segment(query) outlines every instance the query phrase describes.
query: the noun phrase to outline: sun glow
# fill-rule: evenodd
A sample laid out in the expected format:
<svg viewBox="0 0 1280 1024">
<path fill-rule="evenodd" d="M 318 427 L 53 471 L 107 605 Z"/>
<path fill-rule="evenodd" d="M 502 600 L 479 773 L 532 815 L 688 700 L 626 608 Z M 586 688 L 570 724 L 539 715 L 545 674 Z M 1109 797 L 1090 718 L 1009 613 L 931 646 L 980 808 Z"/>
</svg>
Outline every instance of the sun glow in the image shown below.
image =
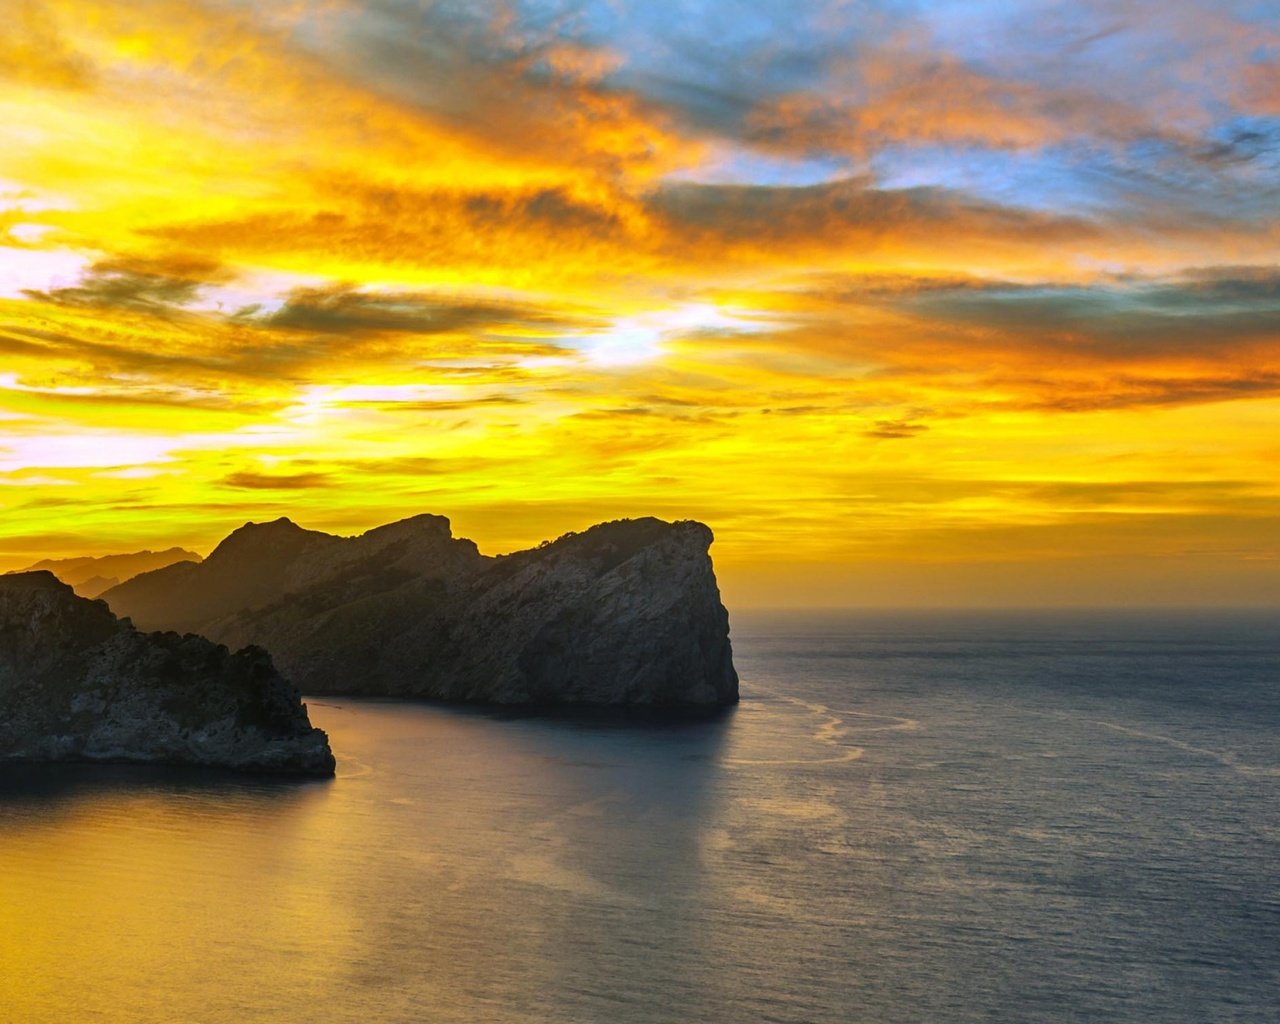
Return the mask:
<svg viewBox="0 0 1280 1024">
<path fill-rule="evenodd" d="M 0 568 L 52 554 L 96 554 L 142 545 L 208 545 L 243 520 L 289 514 L 314 527 L 355 530 L 419 511 L 443 512 L 490 551 L 522 546 L 596 520 L 641 514 L 704 519 L 717 530 L 716 560 L 731 603 L 1255 602 L 1276 601 L 1280 349 L 1273 141 L 1279 137 L 1275 25 L 1205 3 L 1178 21 L 1134 17 L 1134 54 L 1120 71 L 1085 46 L 1069 66 L 1044 57 L 1053 41 L 995 20 L 1008 51 L 977 53 L 949 18 L 864 22 L 840 4 L 796 21 L 788 59 L 728 37 L 761 70 L 752 87 L 709 62 L 705 81 L 682 78 L 670 37 L 621 11 L 549 23 L 525 9 L 295 4 L 22 2 L 0 38 Z M 1164 59 L 1215 39 L 1213 81 Z"/>
</svg>

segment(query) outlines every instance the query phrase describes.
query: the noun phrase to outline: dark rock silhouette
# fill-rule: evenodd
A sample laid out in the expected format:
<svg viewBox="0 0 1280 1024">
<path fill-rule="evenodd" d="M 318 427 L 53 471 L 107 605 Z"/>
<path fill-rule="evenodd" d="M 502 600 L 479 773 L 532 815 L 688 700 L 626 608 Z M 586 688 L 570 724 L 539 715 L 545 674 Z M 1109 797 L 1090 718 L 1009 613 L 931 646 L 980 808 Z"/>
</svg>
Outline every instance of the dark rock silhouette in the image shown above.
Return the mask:
<svg viewBox="0 0 1280 1024">
<path fill-rule="evenodd" d="M 275 773 L 332 776 L 335 763 L 324 732 L 312 728 L 298 692 L 275 671 L 269 654 L 253 647 L 234 653 L 200 636 L 138 632 L 129 621 L 117 619 L 104 602 L 81 598 L 48 571 L 0 575 L 0 760 L 94 760 L 207 765 Z"/>
<path fill-rule="evenodd" d="M 303 529 L 283 518 L 266 524 L 247 524 L 226 537 L 203 562 L 183 561 L 137 576 L 102 595 L 118 614 L 130 616 L 140 628 L 212 634 L 202 627 L 244 609 L 255 608 L 279 596 L 281 579 L 304 557 L 340 542 L 340 538 Z"/>
<path fill-rule="evenodd" d="M 713 533 L 703 524 L 642 519 L 611 522 L 509 556 L 485 557 L 470 540 L 455 539 L 444 516 L 421 515 L 347 539 L 304 530 L 287 520 L 246 525 L 228 536 L 203 563 L 176 565 L 136 577 L 103 595 L 115 610 L 148 628 L 194 631 L 231 646 L 252 643 L 267 648 L 285 673 L 306 692 L 423 697 L 510 704 L 569 704 L 709 707 L 737 702 L 738 690 L 728 636 L 728 623 L 708 552 Z"/>
<path fill-rule="evenodd" d="M 200 555 L 182 548 L 175 547 L 160 551 L 148 550 L 126 554 L 58 559 L 45 559 L 19 571 L 26 572 L 44 570 L 50 571 L 61 581 L 70 585 L 82 597 L 95 598 L 108 589 L 141 573 L 155 570 L 182 561 L 200 561 Z"/>
</svg>

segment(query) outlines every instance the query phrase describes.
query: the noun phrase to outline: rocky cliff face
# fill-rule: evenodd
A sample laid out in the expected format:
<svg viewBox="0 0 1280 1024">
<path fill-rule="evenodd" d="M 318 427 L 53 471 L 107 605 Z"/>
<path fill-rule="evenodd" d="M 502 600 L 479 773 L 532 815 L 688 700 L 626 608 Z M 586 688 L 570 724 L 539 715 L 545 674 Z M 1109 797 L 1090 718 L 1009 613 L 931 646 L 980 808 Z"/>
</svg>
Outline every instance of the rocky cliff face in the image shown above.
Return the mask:
<svg viewBox="0 0 1280 1024">
<path fill-rule="evenodd" d="M 235 654 L 203 637 L 139 632 L 129 622 L 116 619 L 105 603 L 81 598 L 47 571 L 0 576 L 0 759 L 41 760 L 101 760 L 225 766 L 244 770 L 321 776 L 333 774 L 334 760 L 324 733 L 312 727 L 297 691 L 279 676 L 265 651 L 250 648 Z"/>
<path fill-rule="evenodd" d="M 495 558 L 482 556 L 471 541 L 452 538 L 447 518 L 420 515 L 349 539 L 310 533 L 285 520 L 238 529 L 201 565 L 176 566 L 138 577 L 104 594 L 114 609 L 149 628 L 176 628 L 198 632 L 232 646 L 253 642 L 267 648 L 290 678 L 307 692 L 409 696 L 513 704 L 713 706 L 737 702 L 737 677 L 732 664 L 727 613 L 720 600 L 709 554 L 712 533 L 704 524 L 643 519 L 604 524 L 531 550 Z"/>
</svg>

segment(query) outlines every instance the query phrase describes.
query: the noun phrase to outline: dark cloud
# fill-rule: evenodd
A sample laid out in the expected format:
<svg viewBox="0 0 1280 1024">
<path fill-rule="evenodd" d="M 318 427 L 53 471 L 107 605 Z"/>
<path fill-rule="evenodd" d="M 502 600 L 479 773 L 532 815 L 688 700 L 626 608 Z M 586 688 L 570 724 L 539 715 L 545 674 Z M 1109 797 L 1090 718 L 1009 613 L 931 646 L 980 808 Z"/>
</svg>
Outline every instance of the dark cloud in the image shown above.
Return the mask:
<svg viewBox="0 0 1280 1024">
<path fill-rule="evenodd" d="M 1081 240 L 1097 235 L 1097 227 L 1081 219 L 1006 207 L 975 200 L 957 191 L 938 188 L 880 189 L 864 176 L 804 187 L 674 184 L 661 189 L 649 199 L 652 210 L 669 225 L 673 238 L 690 235 L 762 247 L 788 246 L 818 248 L 858 241 L 869 244 L 881 241 L 898 246 L 936 245 L 939 237 L 949 244 L 976 240 L 1005 241 L 1035 237 L 1039 243 Z"/>
<path fill-rule="evenodd" d="M 329 195 L 358 216 L 375 218 L 385 225 L 419 225 L 426 230 L 465 225 L 474 232 L 507 233 L 513 228 L 542 232 L 553 231 L 597 238 L 620 238 L 626 229 L 615 208 L 575 195 L 562 186 L 512 188 L 501 190 L 454 188 L 421 189 L 404 186 L 391 186 L 356 180 L 330 178 L 319 183 L 322 193 Z"/>
<path fill-rule="evenodd" d="M 1280 268 L 1273 265 L 1263 266 L 1245 266 L 1198 267 L 1185 270 L 1181 276 L 1187 296 L 1190 300 L 1202 295 L 1216 301 L 1270 302 L 1280 306 Z"/>
<path fill-rule="evenodd" d="M 505 394 L 479 396 L 471 399 L 417 402 L 392 401 L 388 402 L 367 402 L 353 401 L 346 403 L 352 405 L 375 405 L 385 411 L 394 412 L 428 412 L 435 413 L 467 411 L 485 407 L 517 407 L 530 404 L 528 400 L 517 395 Z"/>
<path fill-rule="evenodd" d="M 716 70 L 729 81 L 694 81 L 669 73 L 642 72 L 626 74 L 624 80 L 641 92 L 651 97 L 692 128 L 716 136 L 734 138 L 744 134 L 743 126 L 749 113 L 770 94 L 759 80 L 732 80 L 732 67 L 742 67 L 739 60 Z"/>
<path fill-rule="evenodd" d="M 221 273 L 213 263 L 169 261 L 146 272 L 109 260 L 92 269 L 78 287 L 26 293 L 28 298 L 67 308 L 102 310 L 101 318 L 58 323 L 51 317 L 0 320 L 0 350 L 16 355 L 90 363 L 97 372 L 160 380 L 179 379 L 185 384 L 220 390 L 227 379 L 303 381 L 316 366 L 362 358 L 398 365 L 466 359 L 471 367 L 440 366 L 441 376 L 493 378 L 494 372 L 517 384 L 524 376 L 502 363 L 515 357 L 566 355 L 569 351 L 554 336 L 599 328 L 600 322 L 590 317 L 515 300 L 482 299 L 411 292 L 364 292 L 342 284 L 293 291 L 278 310 L 263 315 L 256 306 L 228 315 L 185 308 L 200 286 L 200 280 Z M 136 314 L 154 319 L 164 338 L 152 344 L 150 331 Z M 195 404 L 219 405 L 213 392 Z M 109 315 L 113 312 L 130 314 L 123 319 Z"/>
<path fill-rule="evenodd" d="M 474 464 L 469 460 L 440 458 L 425 456 L 408 456 L 399 458 L 354 460 L 342 464 L 344 475 L 357 474 L 421 477 L 422 476 L 448 476 Z"/>
<path fill-rule="evenodd" d="M 1156 376 L 1122 373 L 1091 381 L 1044 378 L 1024 378 L 992 381 L 1026 389 L 1029 398 L 1010 402 L 1020 408 L 1057 412 L 1089 412 L 1112 409 L 1192 405 L 1280 395 L 1280 372 L 1246 372 L 1236 374 Z"/>
<path fill-rule="evenodd" d="M 774 336 L 804 346 L 825 336 L 833 352 L 857 334 L 878 347 L 893 343 L 907 362 L 912 352 L 934 354 L 940 368 L 949 365 L 948 351 L 971 361 L 983 353 L 1026 354 L 1049 351 L 1075 365 L 1134 363 L 1137 367 L 1172 358 L 1215 360 L 1234 355 L 1242 359 L 1269 351 L 1280 357 L 1280 271 L 1268 266 L 1197 267 L 1170 277 L 1115 276 L 1084 285 L 986 280 L 956 276 L 915 278 L 901 275 L 810 275 L 801 290 L 785 293 L 798 308 L 792 329 Z M 910 319 L 895 336 L 890 327 L 866 325 L 868 310 Z"/>
<path fill-rule="evenodd" d="M 558 231 L 579 232 L 599 237 L 619 238 L 625 233 L 623 222 L 614 211 L 576 199 L 560 188 L 544 188 L 507 195 L 489 194 L 475 194 L 462 197 L 460 206 L 478 226 L 493 225 L 516 218 L 534 226 Z"/>
<path fill-rule="evenodd" d="M 950 13 L 938 19 L 928 6 L 823 2 L 801 5 L 745 0 L 680 5 L 677 17 L 651 5 L 589 4 L 576 0 L 490 5 L 371 0 L 345 16 L 333 34 L 303 33 L 298 41 L 352 80 L 491 147 L 608 168 L 625 156 L 642 165 L 668 135 L 705 138 L 797 156 L 831 153 L 858 158 L 888 144 L 972 144 L 996 148 L 1041 148 L 1071 140 L 1120 146 L 1157 138 L 1199 151 L 1207 161 L 1232 160 L 1256 144 L 1247 131 L 1196 139 L 1188 112 L 1210 102 L 1202 83 L 1188 81 L 1182 62 L 1194 46 L 1216 46 L 1258 23 L 1242 11 L 1196 0 L 1163 17 L 1148 5 L 1028 4 Z M 1247 53 L 1215 54 L 1227 68 L 1233 55 L 1245 82 L 1224 74 L 1223 91 L 1234 90 L 1262 111 L 1275 108 L 1274 63 L 1243 60 Z"/>
<path fill-rule="evenodd" d="M 135 380 L 120 383 L 109 378 L 98 378 L 91 389 L 80 391 L 59 390 L 55 388 L 31 388 L 27 393 L 38 397 L 42 404 L 50 403 L 65 407 L 150 407 L 160 409 L 189 410 L 213 413 L 260 414 L 276 410 L 285 403 L 256 400 L 209 391 L 177 391 L 159 384 L 144 385 Z"/>
<path fill-rule="evenodd" d="M 632 405 L 634 406 L 615 406 L 576 413 L 573 418 L 591 420 L 611 420 L 617 417 L 649 417 L 657 414 L 659 410 L 646 406 Z"/>
<path fill-rule="evenodd" d="M 515 327 L 569 328 L 573 323 L 566 318 L 535 306 L 513 302 L 490 302 L 442 298 L 416 293 L 373 293 L 359 291 L 349 286 L 336 286 L 295 290 L 279 310 L 264 317 L 255 317 L 255 322 L 267 327 L 329 334 L 403 333 L 434 334 L 458 331 L 499 330 Z"/>
<path fill-rule="evenodd" d="M 597 267 L 602 250 L 619 260 L 640 243 L 620 211 L 625 207 L 637 216 L 643 213 L 628 200 L 615 196 L 613 206 L 602 197 L 589 200 L 562 188 L 470 189 L 425 189 L 392 186 L 351 179 L 327 178 L 316 183 L 322 208 L 319 212 L 276 213 L 148 228 L 149 234 L 182 245 L 226 252 L 280 253 L 315 252 L 390 264 L 473 266 L 486 270 L 589 258 Z"/>
<path fill-rule="evenodd" d="M 1090 154 L 1079 159 L 1072 170 L 1077 187 L 1090 194 L 1090 204 L 1117 228 L 1164 236 L 1171 240 L 1197 235 L 1220 239 L 1226 231 L 1240 239 L 1269 240 L 1280 204 L 1280 125 L 1271 120 L 1252 119 L 1210 128 L 1202 135 L 1135 142 L 1122 151 L 1106 155 Z"/>
<path fill-rule="evenodd" d="M 1164 281 L 1103 283 L 1091 286 L 971 286 L 929 289 L 897 298 L 897 307 L 948 324 L 967 324 L 1016 336 L 1019 344 L 1092 351 L 1097 358 L 1116 359 L 1152 354 L 1196 353 L 1209 354 L 1258 345 L 1275 346 L 1280 340 L 1280 274 L 1270 270 L 1226 271 Z"/>
<path fill-rule="evenodd" d="M 1078 504 L 1102 507 L 1127 504 L 1157 504 L 1174 507 L 1188 505 L 1221 505 L 1240 508 L 1251 499 L 1270 500 L 1270 494 L 1256 481 L 1222 479 L 1206 480 L 1170 480 L 1080 481 L 1076 480 L 1014 485 L 992 481 L 992 489 L 1007 493 L 1013 492 L 1025 497 L 1057 505 Z"/>
<path fill-rule="evenodd" d="M 1125 102 L 1096 91 L 1054 85 L 1042 80 L 1003 77 L 946 52 L 885 47 L 863 51 L 842 62 L 841 70 L 813 90 L 774 97 L 754 109 L 747 121 L 746 142 L 791 155 L 847 156 L 865 159 L 892 145 L 920 146 L 936 144 L 1004 150 L 1038 150 L 1073 139 L 1125 141 L 1164 134 L 1152 120 Z"/>
<path fill-rule="evenodd" d="M 34 356 L 46 356 L 50 354 L 50 350 L 47 346 L 6 334 L 0 333 L 0 351 L 11 355 Z"/>
<path fill-rule="evenodd" d="M 878 439 L 900 439 L 914 437 L 928 429 L 926 424 L 904 419 L 883 419 L 875 421 L 873 426 L 863 432 L 866 437 Z"/>
<path fill-rule="evenodd" d="M 494 5 L 447 2 L 424 4 L 414 0 L 365 0 L 329 39 L 318 34 L 298 40 L 351 80 L 488 147 L 544 161 L 572 161 L 575 167 L 608 172 L 660 162 L 674 140 L 696 137 L 741 140 L 749 112 L 772 97 L 820 85 L 826 68 L 858 41 L 892 31 L 883 12 L 851 17 L 825 2 L 802 5 L 737 0 L 681 5 L 676 16 L 654 5 L 590 4 L 572 0 Z"/>
<path fill-rule="evenodd" d="M 875 12 L 863 17 L 839 17 L 828 3 L 790 4 L 734 0 L 686 7 L 678 18 L 650 17 L 644 47 L 609 79 L 619 87 L 633 90 L 662 107 L 673 120 L 692 133 L 736 141 L 746 141 L 754 134 L 748 122 L 753 112 L 780 96 L 817 88 L 834 65 L 859 45 L 867 45 L 886 30 L 885 17 Z"/>
<path fill-rule="evenodd" d="M 900 275 L 814 275 L 795 288 L 758 301 L 789 311 L 774 328 L 738 338 L 735 344 L 758 364 L 801 376 L 819 373 L 829 382 L 845 371 L 844 400 L 821 408 L 859 410 L 857 395 L 875 396 L 875 404 L 915 405 L 922 387 L 938 387 L 951 394 L 945 408 L 923 417 L 913 412 L 875 425 L 868 436 L 899 437 L 942 414 L 966 416 L 994 407 L 1068 413 L 1116 409 L 1197 405 L 1280 395 L 1280 273 L 1270 266 L 1200 267 L 1169 277 L 1112 276 L 1088 286 L 946 277 L 911 278 Z"/>
<path fill-rule="evenodd" d="M 233 372 L 234 368 L 231 358 L 220 354 L 198 354 L 154 350 L 141 346 L 134 347 L 128 343 L 129 339 L 121 338 L 118 342 L 97 340 L 64 330 L 60 331 L 7 324 L 9 333 L 20 336 L 13 340 L 18 346 L 28 344 L 21 339 L 30 339 L 38 344 L 38 354 L 52 358 L 92 361 L 98 369 L 162 374 L 166 371 L 207 371 L 213 373 Z M 101 328 L 105 336 L 111 337 L 111 326 L 105 322 Z"/>
<path fill-rule="evenodd" d="M 317 34 L 299 40 L 304 46 L 323 50 L 323 60 L 349 80 L 452 134 L 511 157 L 572 165 L 608 174 L 652 162 L 665 149 L 661 107 L 638 93 L 618 88 L 609 75 L 618 62 L 609 46 L 586 31 L 579 3 L 564 2 L 500 4 L 420 3 L 415 0 L 369 0 L 342 21 L 337 46 Z"/>
<path fill-rule="evenodd" d="M 1234 165 L 1275 160 L 1280 150 L 1280 126 L 1260 121 L 1250 125 L 1231 125 L 1216 138 L 1211 138 L 1193 155 L 1197 158 L 1210 164 Z"/>
<path fill-rule="evenodd" d="M 890 272 L 857 275 L 834 273 L 805 275 L 805 295 L 831 303 L 891 303 L 921 296 L 992 292 L 1013 293 L 1034 288 L 1036 286 L 1003 280 L 990 280 L 957 274 L 917 276 Z"/>
<path fill-rule="evenodd" d="M 804 416 L 831 411 L 829 407 L 818 405 L 795 405 L 782 407 L 767 407 L 760 410 L 761 415 L 798 416 Z"/>
<path fill-rule="evenodd" d="M 294 474 L 266 474 L 243 471 L 233 473 L 224 478 L 222 482 L 232 488 L 255 490 L 302 490 L 326 488 L 336 485 L 329 474 L 314 472 Z"/>
<path fill-rule="evenodd" d="M 169 316 L 197 299 L 202 286 L 230 279 L 230 273 L 216 263 L 202 258 L 185 256 L 165 259 L 117 257 L 94 264 L 84 275 L 79 285 L 42 291 L 30 290 L 24 293 L 35 300 L 73 307 L 134 310 L 158 316 Z"/>
</svg>

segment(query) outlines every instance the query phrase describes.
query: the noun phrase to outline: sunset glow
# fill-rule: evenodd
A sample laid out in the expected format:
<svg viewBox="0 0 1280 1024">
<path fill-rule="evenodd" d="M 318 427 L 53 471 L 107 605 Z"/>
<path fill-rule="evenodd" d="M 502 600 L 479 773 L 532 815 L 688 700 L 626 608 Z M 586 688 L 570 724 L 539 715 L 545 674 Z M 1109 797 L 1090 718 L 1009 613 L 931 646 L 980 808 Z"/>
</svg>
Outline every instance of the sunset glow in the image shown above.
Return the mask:
<svg viewBox="0 0 1280 1024">
<path fill-rule="evenodd" d="M 1273 4 L 1215 0 L 1157 3 L 472 4 L 379 0 L 21 1 L 0 27 L 0 571 L 48 557 L 212 544 L 242 522 L 288 515 L 307 527 L 350 533 L 421 511 L 439 512 L 491 554 L 623 515 L 705 520 L 728 605 L 1280 603 L 1280 19 Z"/>
</svg>

